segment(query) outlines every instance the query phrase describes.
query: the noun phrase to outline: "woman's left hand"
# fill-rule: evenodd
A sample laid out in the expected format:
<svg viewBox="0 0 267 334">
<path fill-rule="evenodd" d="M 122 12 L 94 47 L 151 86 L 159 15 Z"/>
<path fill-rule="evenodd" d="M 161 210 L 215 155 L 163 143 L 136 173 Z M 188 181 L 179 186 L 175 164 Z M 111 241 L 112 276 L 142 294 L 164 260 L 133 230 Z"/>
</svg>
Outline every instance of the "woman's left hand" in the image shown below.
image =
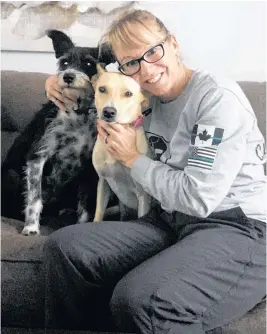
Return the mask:
<svg viewBox="0 0 267 334">
<path fill-rule="evenodd" d="M 136 130 L 131 125 L 111 124 L 101 120 L 97 120 L 97 128 L 99 137 L 107 147 L 108 151 L 114 159 L 121 162 L 125 166 L 130 168 L 134 162 L 140 155 L 137 149 L 136 144 Z"/>
</svg>

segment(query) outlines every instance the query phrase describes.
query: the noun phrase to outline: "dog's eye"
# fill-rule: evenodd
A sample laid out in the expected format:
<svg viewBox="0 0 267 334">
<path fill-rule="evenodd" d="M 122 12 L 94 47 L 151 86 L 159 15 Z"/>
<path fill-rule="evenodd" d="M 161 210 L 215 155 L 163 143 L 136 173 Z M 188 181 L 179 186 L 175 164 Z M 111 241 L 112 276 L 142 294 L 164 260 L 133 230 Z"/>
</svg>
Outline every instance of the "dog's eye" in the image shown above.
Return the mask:
<svg viewBox="0 0 267 334">
<path fill-rule="evenodd" d="M 64 66 L 68 66 L 69 62 L 68 61 L 64 61 L 63 64 Z"/>
<path fill-rule="evenodd" d="M 85 64 L 90 67 L 92 65 L 90 64 L 92 63 L 88 62 Z"/>
<path fill-rule="evenodd" d="M 102 93 L 106 92 L 106 88 L 104 87 L 99 87 L 99 91 Z"/>
<path fill-rule="evenodd" d="M 131 97 L 133 95 L 132 92 L 128 91 L 125 93 L 126 98 L 127 97 Z"/>
</svg>

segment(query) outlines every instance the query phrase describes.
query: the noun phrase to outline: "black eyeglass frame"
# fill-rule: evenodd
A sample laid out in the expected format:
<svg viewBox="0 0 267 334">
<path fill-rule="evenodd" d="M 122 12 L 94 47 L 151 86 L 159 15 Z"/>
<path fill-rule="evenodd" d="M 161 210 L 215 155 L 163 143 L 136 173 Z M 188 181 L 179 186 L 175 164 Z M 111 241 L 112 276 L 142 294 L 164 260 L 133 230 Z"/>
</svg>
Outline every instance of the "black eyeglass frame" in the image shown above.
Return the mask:
<svg viewBox="0 0 267 334">
<path fill-rule="evenodd" d="M 121 64 L 118 68 L 119 71 L 124 75 L 128 76 L 132 76 L 139 72 L 141 68 L 141 66 L 140 64 L 142 60 L 148 63 L 155 63 L 164 57 L 165 53 L 165 50 L 163 45 L 166 41 L 168 37 L 169 36 L 167 36 L 164 41 L 152 47 L 148 50 L 139 58 L 128 61 L 123 64 Z M 159 46 L 161 46 L 163 53 L 161 57 L 155 61 L 151 62 L 146 60 L 145 57 L 146 54 L 150 51 Z M 132 74 L 126 74 L 124 71 L 123 73 L 122 67 L 129 63 L 133 61 L 137 61 L 139 65 L 139 67 L 138 71 L 137 71 Z"/>
</svg>

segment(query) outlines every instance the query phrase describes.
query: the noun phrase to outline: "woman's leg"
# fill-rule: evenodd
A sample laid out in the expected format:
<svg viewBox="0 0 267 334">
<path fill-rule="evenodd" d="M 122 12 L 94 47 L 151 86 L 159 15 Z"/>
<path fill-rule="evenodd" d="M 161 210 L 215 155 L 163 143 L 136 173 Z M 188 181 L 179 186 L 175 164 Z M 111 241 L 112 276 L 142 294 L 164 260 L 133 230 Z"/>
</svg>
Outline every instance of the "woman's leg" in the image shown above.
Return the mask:
<svg viewBox="0 0 267 334">
<path fill-rule="evenodd" d="M 116 286 L 111 301 L 111 308 L 118 327 L 120 331 L 143 333 L 179 333 L 186 334 L 201 333 L 230 322 L 234 319 L 239 318 L 261 301 L 265 294 L 265 224 L 260 222 L 247 219 L 239 208 L 212 215 L 206 219 L 185 217 L 186 224 L 177 221 L 177 232 L 180 227 L 180 240 L 176 243 L 153 257 L 145 261 L 125 276 Z"/>
<path fill-rule="evenodd" d="M 154 225 L 154 218 L 147 218 L 134 222 L 108 222 L 79 224 L 66 227 L 51 234 L 44 246 L 46 270 L 46 328 L 91 329 L 99 328 L 103 330 L 108 327 L 108 321 L 111 317 L 109 306 L 109 302 L 114 286 L 125 274 L 145 260 L 171 245 L 174 241 L 174 232 L 168 227 L 164 230 Z M 164 225 L 164 221 L 155 223 Z"/>
</svg>

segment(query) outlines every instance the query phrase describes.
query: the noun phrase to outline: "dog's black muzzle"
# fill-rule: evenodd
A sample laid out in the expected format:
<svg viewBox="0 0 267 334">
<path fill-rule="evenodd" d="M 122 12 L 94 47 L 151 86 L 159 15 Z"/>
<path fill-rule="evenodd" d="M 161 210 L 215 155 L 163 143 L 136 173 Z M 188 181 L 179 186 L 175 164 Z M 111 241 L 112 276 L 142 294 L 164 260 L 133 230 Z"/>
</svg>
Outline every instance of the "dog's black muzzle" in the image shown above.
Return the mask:
<svg viewBox="0 0 267 334">
<path fill-rule="evenodd" d="M 69 85 L 72 84 L 75 79 L 75 74 L 73 73 L 65 73 L 63 76 L 63 81 Z"/>
<path fill-rule="evenodd" d="M 116 117 L 117 111 L 114 107 L 104 107 L 102 113 L 102 120 L 103 120 L 107 122 L 114 122 Z"/>
</svg>

